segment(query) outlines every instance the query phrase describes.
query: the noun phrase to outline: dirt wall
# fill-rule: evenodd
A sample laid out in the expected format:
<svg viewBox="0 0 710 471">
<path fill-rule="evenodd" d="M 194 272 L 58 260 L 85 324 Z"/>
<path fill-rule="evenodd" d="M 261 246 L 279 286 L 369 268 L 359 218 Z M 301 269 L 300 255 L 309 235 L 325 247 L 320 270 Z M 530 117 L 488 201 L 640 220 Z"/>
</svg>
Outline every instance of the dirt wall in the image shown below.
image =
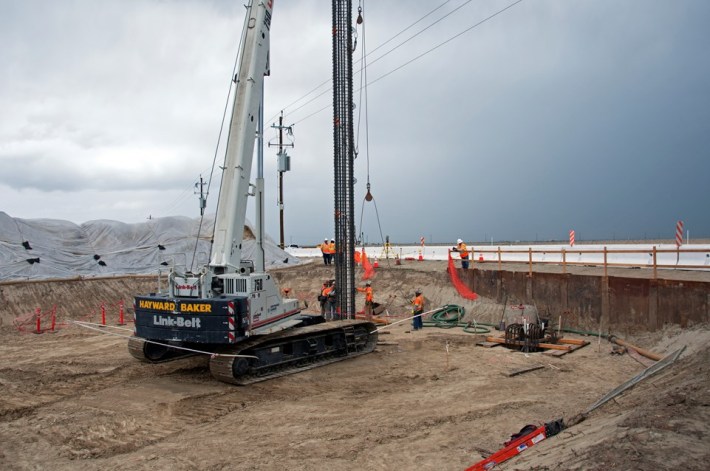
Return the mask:
<svg viewBox="0 0 710 471">
<path fill-rule="evenodd" d="M 587 330 L 599 329 L 600 322 L 604 331 L 610 328 L 623 332 L 638 329 L 654 331 L 670 324 L 684 327 L 710 322 L 710 282 L 700 281 L 656 279 L 638 277 L 604 276 L 534 272 L 531 277 L 527 272 L 484 269 L 474 269 L 462 274 L 462 278 L 478 293 L 501 303 L 520 303 L 534 304 L 543 315 L 554 318 L 563 315 L 564 325 Z"/>
<path fill-rule="evenodd" d="M 157 277 L 151 276 L 122 277 L 34 281 L 0 283 L 0 327 L 11 326 L 14 319 L 32 313 L 39 307 L 42 313 L 48 312 L 56 305 L 58 319 L 82 319 L 91 314 L 98 316 L 101 304 L 105 305 L 109 318 L 116 317 L 118 312 L 117 302 L 123 300 L 127 309 L 131 306 L 133 297 L 137 294 L 153 292 L 157 291 Z"/>
</svg>

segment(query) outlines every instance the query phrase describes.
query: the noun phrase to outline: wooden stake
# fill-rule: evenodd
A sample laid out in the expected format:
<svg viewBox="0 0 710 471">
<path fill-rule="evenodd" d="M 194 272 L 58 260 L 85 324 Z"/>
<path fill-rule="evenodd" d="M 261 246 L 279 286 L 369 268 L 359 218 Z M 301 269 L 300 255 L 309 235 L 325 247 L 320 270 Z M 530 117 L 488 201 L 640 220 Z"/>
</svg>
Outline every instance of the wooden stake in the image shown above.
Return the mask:
<svg viewBox="0 0 710 471">
<path fill-rule="evenodd" d="M 449 371 L 449 342 L 447 339 L 445 347 L 446 349 L 446 371 Z"/>
<path fill-rule="evenodd" d="M 602 326 L 602 322 L 603 316 L 600 315 L 600 319 L 598 337 L 598 352 L 602 351 L 601 350 L 601 338 Z"/>
</svg>

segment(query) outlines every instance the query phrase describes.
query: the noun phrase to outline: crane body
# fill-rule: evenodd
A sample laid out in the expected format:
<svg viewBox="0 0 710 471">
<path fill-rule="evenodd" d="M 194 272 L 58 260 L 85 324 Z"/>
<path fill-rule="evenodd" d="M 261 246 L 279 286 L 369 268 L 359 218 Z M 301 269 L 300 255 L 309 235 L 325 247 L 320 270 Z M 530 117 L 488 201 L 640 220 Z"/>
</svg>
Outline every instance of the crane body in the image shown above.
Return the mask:
<svg viewBox="0 0 710 471">
<path fill-rule="evenodd" d="M 317 366 L 372 351 L 377 339 L 373 323 L 351 320 L 324 323 L 323 317 L 302 314 L 297 300 L 282 298 L 273 277 L 264 271 L 256 271 L 253 261 L 242 259 L 242 247 L 248 197 L 253 193 L 250 181 L 256 131 L 264 79 L 269 71 L 269 38 L 274 0 L 252 0 L 247 7 L 247 12 L 227 145 L 215 222 L 213 243 L 209 263 L 197 273 L 169 272 L 167 292 L 135 297 L 135 336 L 129 342 L 129 352 L 141 361 L 156 362 L 172 360 L 192 350 L 214 352 L 210 360 L 210 370 L 217 379 L 237 384 L 246 384 Z"/>
</svg>

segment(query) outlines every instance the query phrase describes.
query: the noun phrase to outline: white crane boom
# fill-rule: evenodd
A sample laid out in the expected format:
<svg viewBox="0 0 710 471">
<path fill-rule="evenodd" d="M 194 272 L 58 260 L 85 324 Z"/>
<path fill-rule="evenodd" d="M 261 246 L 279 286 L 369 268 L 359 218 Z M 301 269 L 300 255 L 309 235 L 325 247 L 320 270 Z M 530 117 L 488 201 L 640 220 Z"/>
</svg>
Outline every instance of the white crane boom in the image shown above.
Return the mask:
<svg viewBox="0 0 710 471">
<path fill-rule="evenodd" d="M 209 265 L 212 269 L 226 273 L 233 273 L 239 271 L 241 262 L 241 249 L 248 196 L 250 192 L 250 180 L 259 107 L 263 88 L 264 76 L 268 74 L 269 39 L 273 0 L 254 0 L 258 5 L 250 4 L 247 12 L 248 18 L 241 52 L 228 140 L 214 230 L 214 238 Z"/>
</svg>

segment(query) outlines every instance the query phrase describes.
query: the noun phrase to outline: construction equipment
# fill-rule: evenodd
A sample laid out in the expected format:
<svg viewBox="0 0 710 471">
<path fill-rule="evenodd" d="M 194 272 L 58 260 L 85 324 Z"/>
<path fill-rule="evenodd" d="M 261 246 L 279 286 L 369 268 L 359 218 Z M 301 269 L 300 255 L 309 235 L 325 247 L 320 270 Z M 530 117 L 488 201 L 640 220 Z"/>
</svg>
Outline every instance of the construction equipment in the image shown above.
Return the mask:
<svg viewBox="0 0 710 471">
<path fill-rule="evenodd" d="M 250 179 L 258 114 L 262 95 L 264 76 L 268 75 L 269 40 L 273 0 L 251 0 L 247 8 L 238 73 L 235 77 L 236 86 L 209 263 L 196 273 L 187 270 L 183 274 L 171 269 L 167 292 L 135 297 L 135 336 L 129 340 L 129 352 L 141 361 L 156 362 L 171 360 L 195 351 L 211 353 L 210 371 L 217 380 L 237 384 L 247 384 L 318 366 L 373 351 L 377 342 L 374 324 L 366 321 L 344 320 L 326 323 L 322 317 L 302 315 L 296 299 L 282 299 L 272 276 L 264 271 L 263 249 L 259 250 L 256 262 L 242 259 L 242 245 L 248 195 L 252 194 Z M 258 179 L 253 191 L 257 198 L 257 212 L 263 211 L 259 198 L 263 198 L 263 179 Z M 264 237 L 258 229 L 257 239 Z"/>
<path fill-rule="evenodd" d="M 558 325 L 557 330 L 551 328 L 549 319 L 541 318 L 538 313 L 537 308 L 533 305 L 516 304 L 506 305 L 497 329 L 504 331 L 503 337 L 487 336 L 485 342 L 479 342 L 478 345 L 488 347 L 503 345 L 509 348 L 519 350 L 525 353 L 544 351 L 545 355 L 560 356 L 588 345 L 590 341 L 563 338 Z"/>
<path fill-rule="evenodd" d="M 466 471 L 483 471 L 491 469 L 503 462 L 519 454 L 526 449 L 538 443 L 543 440 L 559 433 L 566 428 L 563 419 L 558 419 L 537 427 L 533 425 L 527 425 L 516 434 L 512 435 L 510 440 L 505 443 L 503 448 L 477 463 L 466 469 Z"/>
</svg>

